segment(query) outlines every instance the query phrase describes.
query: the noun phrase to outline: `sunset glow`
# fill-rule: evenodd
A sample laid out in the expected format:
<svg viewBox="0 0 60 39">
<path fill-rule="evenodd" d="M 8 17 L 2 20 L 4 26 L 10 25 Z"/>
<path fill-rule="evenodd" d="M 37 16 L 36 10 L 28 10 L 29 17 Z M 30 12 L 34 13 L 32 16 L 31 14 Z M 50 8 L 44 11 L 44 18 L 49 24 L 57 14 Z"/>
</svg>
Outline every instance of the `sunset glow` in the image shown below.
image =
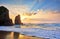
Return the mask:
<svg viewBox="0 0 60 39">
<path fill-rule="evenodd" d="M 3 3 L 4 0 L 3 1 L 2 0 L 0 4 L 8 8 L 9 9 L 10 17 L 10 19 L 11 17 L 13 21 L 15 19 L 15 15 L 16 17 L 19 13 L 21 16 L 22 23 L 23 22 L 29 22 L 29 23 L 33 21 L 34 23 L 37 22 L 35 23 L 44 22 L 53 22 L 60 23 L 60 10 L 59 6 L 60 6 L 58 3 L 60 3 L 60 1 L 58 0 L 25 0 L 27 1 L 21 0 L 16 1 L 18 0 L 9 0 L 11 1 L 6 0 L 9 2 L 5 2 Z M 13 3 L 11 2 L 14 1 Z M 23 2 L 22 3 L 22 1 L 23 1 Z M 15 4 L 15 2 L 16 2 L 16 3 Z M 34 13 L 35 13 L 35 14 L 34 15 Z"/>
</svg>

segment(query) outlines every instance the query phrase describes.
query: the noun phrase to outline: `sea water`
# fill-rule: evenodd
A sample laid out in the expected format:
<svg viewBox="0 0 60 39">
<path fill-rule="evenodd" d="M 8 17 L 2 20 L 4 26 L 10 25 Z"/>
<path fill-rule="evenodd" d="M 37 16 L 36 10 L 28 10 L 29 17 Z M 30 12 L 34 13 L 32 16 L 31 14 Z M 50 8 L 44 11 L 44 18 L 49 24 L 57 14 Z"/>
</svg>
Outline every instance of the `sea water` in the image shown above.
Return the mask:
<svg viewBox="0 0 60 39">
<path fill-rule="evenodd" d="M 22 26 L 19 27 L 23 30 L 20 32 L 29 36 L 33 36 L 46 38 L 53 39 L 60 39 L 60 23 L 43 23 L 39 24 L 26 24 Z"/>
<path fill-rule="evenodd" d="M 27 36 L 31 36 L 44 38 L 49 39 L 60 39 L 60 23 L 44 23 L 38 24 L 34 24 L 28 23 L 30 24 L 17 25 L 11 26 L 8 28 L 7 26 L 7 28 L 4 26 L 2 26 L 6 28 L 5 30 L 10 31 L 19 32 L 17 33 L 23 34 Z M 3 29 L 4 30 L 4 28 L 0 27 L 0 29 Z M 13 30 L 12 31 L 12 29 L 13 29 Z"/>
</svg>

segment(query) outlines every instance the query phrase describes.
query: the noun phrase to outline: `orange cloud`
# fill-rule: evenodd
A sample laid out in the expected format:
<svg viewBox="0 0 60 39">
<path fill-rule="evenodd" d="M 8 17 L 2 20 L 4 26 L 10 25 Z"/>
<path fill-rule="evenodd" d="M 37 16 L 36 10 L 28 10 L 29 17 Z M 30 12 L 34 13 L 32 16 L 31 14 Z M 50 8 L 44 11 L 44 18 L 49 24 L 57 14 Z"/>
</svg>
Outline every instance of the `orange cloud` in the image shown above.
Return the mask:
<svg viewBox="0 0 60 39">
<path fill-rule="evenodd" d="M 36 15 L 33 15 L 26 19 L 25 20 L 24 22 L 33 23 L 60 23 L 60 13 L 53 11 L 47 11 L 39 10 Z M 27 21 L 27 19 L 28 19 L 28 20 Z"/>
<path fill-rule="evenodd" d="M 32 15 L 28 14 L 29 13 L 28 11 L 30 10 L 30 7 L 27 6 L 26 5 L 20 5 L 20 6 L 18 5 L 17 7 L 16 5 L 3 5 L 6 6 L 9 9 L 10 12 L 9 13 L 10 14 L 10 18 L 12 18 L 14 20 L 16 15 L 20 14 L 21 15 L 21 20 L 22 20 L 22 22 L 25 22 L 25 23 L 44 23 L 45 22 L 45 23 L 60 23 L 60 12 L 57 11 L 57 12 L 56 11 L 51 11 L 51 10 L 49 11 L 49 10 L 45 11 L 44 10 L 39 10 L 37 11 L 37 14 L 35 14 L 35 15 L 32 13 Z M 23 15 L 23 13 L 25 14 Z M 35 3 L 35 2 L 34 2 Z M 28 12 L 28 13 L 27 12 Z M 29 16 L 30 15 L 30 16 Z M 23 19 L 23 20 L 22 19 Z"/>
</svg>

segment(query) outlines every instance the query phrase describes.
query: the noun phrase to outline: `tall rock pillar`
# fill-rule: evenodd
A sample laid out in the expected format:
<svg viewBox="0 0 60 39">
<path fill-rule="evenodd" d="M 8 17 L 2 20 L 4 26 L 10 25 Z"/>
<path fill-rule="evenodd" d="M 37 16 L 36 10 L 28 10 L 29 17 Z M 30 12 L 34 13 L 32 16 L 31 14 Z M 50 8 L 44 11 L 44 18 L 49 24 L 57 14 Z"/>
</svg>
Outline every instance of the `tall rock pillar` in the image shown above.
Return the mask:
<svg viewBox="0 0 60 39">
<path fill-rule="evenodd" d="M 18 25 L 22 24 L 20 15 L 17 15 L 15 18 L 15 24 L 20 24 Z"/>
<path fill-rule="evenodd" d="M 0 26 L 9 26 L 13 25 L 13 23 L 11 19 L 9 17 L 9 11 L 6 7 L 2 6 L 0 6 Z"/>
</svg>

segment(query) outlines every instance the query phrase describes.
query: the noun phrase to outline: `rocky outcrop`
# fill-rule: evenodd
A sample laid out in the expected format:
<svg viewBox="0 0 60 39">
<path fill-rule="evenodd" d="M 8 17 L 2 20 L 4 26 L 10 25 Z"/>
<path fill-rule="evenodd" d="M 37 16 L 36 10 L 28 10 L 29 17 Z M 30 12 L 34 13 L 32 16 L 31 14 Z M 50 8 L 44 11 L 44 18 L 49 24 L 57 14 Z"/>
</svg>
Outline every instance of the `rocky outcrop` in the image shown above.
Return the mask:
<svg viewBox="0 0 60 39">
<path fill-rule="evenodd" d="M 17 15 L 15 18 L 15 24 L 19 24 L 17 25 L 24 24 L 21 22 L 21 18 L 20 15 Z"/>
<path fill-rule="evenodd" d="M 6 7 L 2 6 L 0 6 L 0 26 L 4 25 L 2 26 L 8 26 L 13 25 L 13 23 L 11 19 L 9 17 L 9 11 Z"/>
</svg>

